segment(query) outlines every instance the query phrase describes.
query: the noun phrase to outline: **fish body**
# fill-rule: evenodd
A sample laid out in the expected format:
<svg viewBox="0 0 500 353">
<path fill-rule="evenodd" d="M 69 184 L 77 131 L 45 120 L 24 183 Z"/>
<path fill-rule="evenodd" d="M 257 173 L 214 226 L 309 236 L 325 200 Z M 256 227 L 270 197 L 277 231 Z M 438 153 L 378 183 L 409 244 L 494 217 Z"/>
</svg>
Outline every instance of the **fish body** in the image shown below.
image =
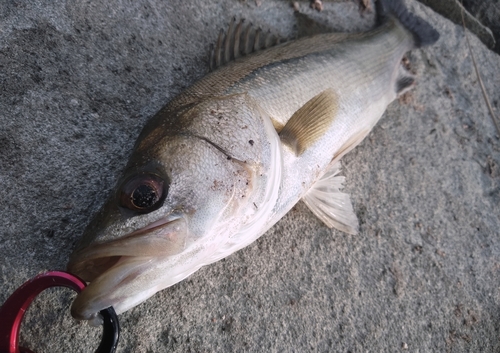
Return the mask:
<svg viewBox="0 0 500 353">
<path fill-rule="evenodd" d="M 379 7 L 384 19 L 383 24 L 371 31 L 357 34 L 325 33 L 281 44 L 232 61 L 206 76 L 175 98 L 149 121 L 140 134 L 131 157 L 114 193 L 88 227 L 80 244 L 71 257 L 68 269 L 91 283 L 73 302 L 72 313 L 76 318 L 90 320 L 102 309 L 111 306 L 119 313 L 140 303 L 158 291 L 182 280 L 203 266 L 223 258 L 253 242 L 279 220 L 301 199 L 327 225 L 353 234 L 357 232 L 357 220 L 347 195 L 339 191 L 343 178 L 338 176 L 340 158 L 362 141 L 380 118 L 388 105 L 400 94 L 412 86 L 415 78 L 400 68 L 402 57 L 408 50 L 437 41 L 438 35 L 425 21 L 410 14 L 399 1 L 384 0 Z M 226 46 L 238 46 L 235 33 L 228 33 L 233 41 Z"/>
</svg>

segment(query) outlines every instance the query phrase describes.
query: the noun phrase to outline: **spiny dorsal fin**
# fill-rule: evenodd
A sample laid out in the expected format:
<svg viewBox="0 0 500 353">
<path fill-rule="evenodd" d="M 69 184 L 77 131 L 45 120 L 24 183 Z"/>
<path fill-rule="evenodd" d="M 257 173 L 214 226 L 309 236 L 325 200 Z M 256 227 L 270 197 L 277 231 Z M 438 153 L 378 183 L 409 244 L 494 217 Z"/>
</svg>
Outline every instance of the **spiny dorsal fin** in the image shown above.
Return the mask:
<svg viewBox="0 0 500 353">
<path fill-rule="evenodd" d="M 246 24 L 244 19 L 240 20 L 236 25 L 236 18 L 233 17 L 226 32 L 220 30 L 215 46 L 212 45 L 210 56 L 210 70 L 212 71 L 221 66 L 233 60 L 259 50 L 271 47 L 284 42 L 281 38 L 270 33 L 269 31 L 265 32 L 259 27 L 255 27 L 252 23 Z"/>
<path fill-rule="evenodd" d="M 317 34 L 330 33 L 335 32 L 335 30 L 324 23 L 322 23 L 306 14 L 296 11 L 294 14 L 297 24 L 298 33 L 297 34 L 297 38 L 315 35 Z"/>
<path fill-rule="evenodd" d="M 346 177 L 337 175 L 340 171 L 340 162 L 336 162 L 325 174 L 322 178 L 315 183 L 312 187 L 302 198 L 304 202 L 313 213 L 326 225 L 330 228 L 335 228 L 347 233 L 355 235 L 358 231 L 359 223 L 352 206 L 349 195 L 340 191 L 343 187 L 343 183 Z"/>
<path fill-rule="evenodd" d="M 338 110 L 338 96 L 332 89 L 328 89 L 310 99 L 307 103 L 294 113 L 283 128 L 279 133 L 282 142 L 292 148 L 297 156 L 301 154 L 325 133 L 335 118 Z"/>
</svg>

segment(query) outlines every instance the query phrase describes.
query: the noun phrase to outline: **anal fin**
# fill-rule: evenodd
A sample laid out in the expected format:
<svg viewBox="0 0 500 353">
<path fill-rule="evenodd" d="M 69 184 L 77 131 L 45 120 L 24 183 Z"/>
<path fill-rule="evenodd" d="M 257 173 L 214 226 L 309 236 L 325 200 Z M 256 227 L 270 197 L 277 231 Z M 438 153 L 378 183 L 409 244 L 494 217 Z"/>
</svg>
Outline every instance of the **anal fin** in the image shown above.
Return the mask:
<svg viewBox="0 0 500 353">
<path fill-rule="evenodd" d="M 354 212 L 349 195 L 340 191 L 343 187 L 343 182 L 346 180 L 344 176 L 337 175 L 340 171 L 340 162 L 336 162 L 330 169 L 321 179 L 317 181 L 307 193 L 303 196 L 302 200 L 315 215 L 326 225 L 331 228 L 335 228 L 349 234 L 357 234 L 359 226 L 357 217 Z"/>
</svg>

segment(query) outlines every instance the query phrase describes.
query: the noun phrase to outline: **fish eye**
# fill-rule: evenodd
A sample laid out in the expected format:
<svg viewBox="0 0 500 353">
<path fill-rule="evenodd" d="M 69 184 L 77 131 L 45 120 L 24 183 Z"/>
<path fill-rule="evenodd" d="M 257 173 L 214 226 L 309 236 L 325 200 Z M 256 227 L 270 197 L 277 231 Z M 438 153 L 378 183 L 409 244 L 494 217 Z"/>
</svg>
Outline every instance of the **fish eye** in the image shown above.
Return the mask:
<svg viewBox="0 0 500 353">
<path fill-rule="evenodd" d="M 167 184 L 160 176 L 153 174 L 140 174 L 130 178 L 121 186 L 119 194 L 119 199 L 121 206 L 137 212 L 150 212 L 159 208 L 167 193 Z"/>
</svg>

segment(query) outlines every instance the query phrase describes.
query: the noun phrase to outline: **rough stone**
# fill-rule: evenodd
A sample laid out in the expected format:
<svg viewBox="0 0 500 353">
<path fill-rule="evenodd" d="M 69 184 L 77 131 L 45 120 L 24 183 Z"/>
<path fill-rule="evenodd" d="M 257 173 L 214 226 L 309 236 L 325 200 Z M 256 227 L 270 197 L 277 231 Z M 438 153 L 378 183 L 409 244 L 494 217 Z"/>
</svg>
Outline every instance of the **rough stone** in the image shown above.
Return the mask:
<svg viewBox="0 0 500 353">
<path fill-rule="evenodd" d="M 495 44 L 495 39 L 492 31 L 471 14 L 467 10 L 458 0 L 441 0 L 437 1 L 429 0 L 418 0 L 432 8 L 437 12 L 456 23 L 463 26 L 465 23 L 465 27 L 471 31 L 479 37 L 481 41 L 491 48 L 494 48 Z"/>
<path fill-rule="evenodd" d="M 430 22 L 441 32 L 441 39 L 434 47 L 412 51 L 408 56 L 419 81 L 415 89 L 391 105 L 370 136 L 343 160 L 346 183 L 362 226 L 357 237 L 326 228 L 301 202 L 256 243 L 215 264 L 203 268 L 188 279 L 160 293 L 120 317 L 122 335 L 118 352 L 279 352 L 382 352 L 403 350 L 425 352 L 500 352 L 500 137 L 495 130 L 481 94 L 461 25 L 456 25 L 416 1 L 408 1 L 410 8 Z M 0 4 L 0 113 L 0 303 L 26 280 L 43 271 L 64 268 L 72 249 L 91 216 L 98 210 L 122 170 L 143 123 L 180 91 L 208 72 L 207 56 L 210 44 L 234 14 L 266 26 L 285 37 L 295 33 L 293 9 L 288 2 L 278 0 L 246 1 L 216 0 L 131 1 L 103 0 L 73 2 L 40 0 L 28 2 L 10 1 Z M 74 293 L 57 288 L 43 293 L 30 307 L 21 330 L 22 344 L 38 352 L 90 352 L 96 349 L 101 329 L 75 322 L 68 313 Z M 359 31 L 373 26 L 373 13 L 351 2 L 324 2 L 324 11 L 316 14 L 307 1 L 299 3 L 301 11 L 326 18 L 340 30 Z M 470 40 L 497 116 L 500 99 L 500 58 L 473 35 Z"/>
<path fill-rule="evenodd" d="M 500 54 L 500 0 L 464 0 L 464 7 L 474 16 L 482 23 L 486 26 L 492 31 L 495 38 L 496 44 L 494 50 Z"/>
</svg>

